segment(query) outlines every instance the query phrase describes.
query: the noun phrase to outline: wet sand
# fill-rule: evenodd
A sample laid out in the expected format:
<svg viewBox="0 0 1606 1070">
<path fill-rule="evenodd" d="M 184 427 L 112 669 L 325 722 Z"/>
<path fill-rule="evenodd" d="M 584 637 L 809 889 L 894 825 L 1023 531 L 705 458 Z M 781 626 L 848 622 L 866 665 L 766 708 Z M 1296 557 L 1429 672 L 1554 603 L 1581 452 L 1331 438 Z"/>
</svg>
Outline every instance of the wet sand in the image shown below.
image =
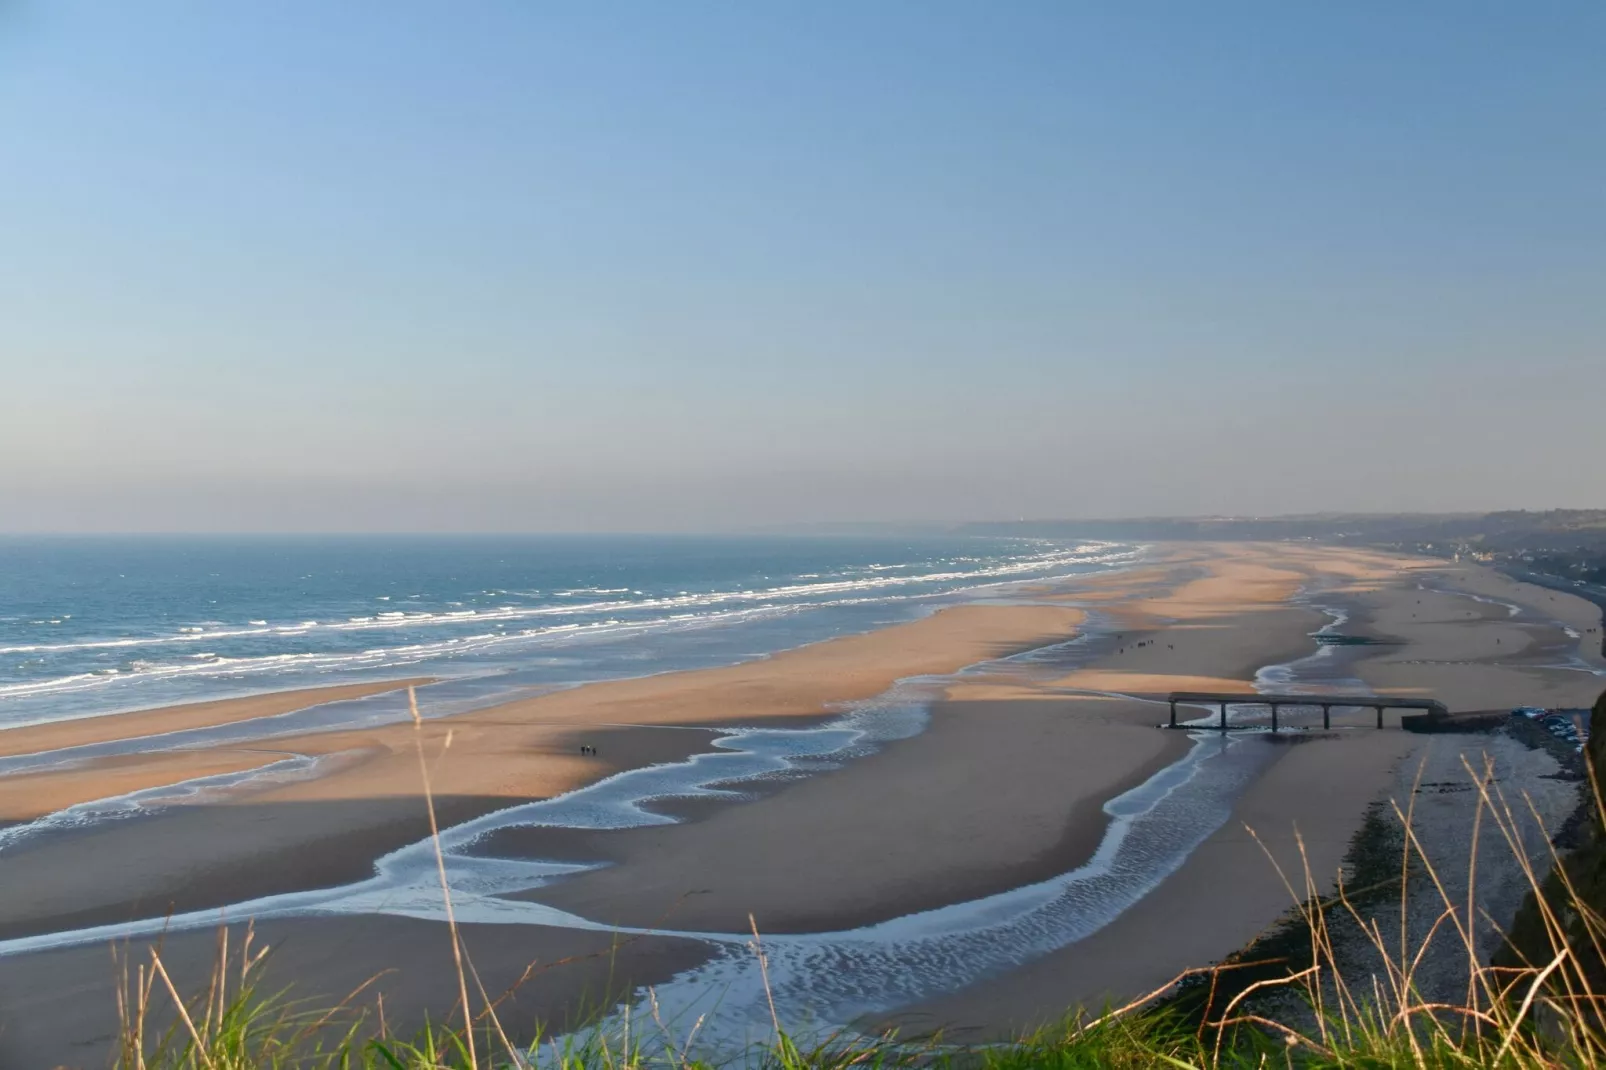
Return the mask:
<svg viewBox="0 0 1606 1070">
<path fill-rule="evenodd" d="M 398 761 L 400 782 L 390 791 L 332 793 L 316 780 L 235 795 L 215 805 L 179 805 L 153 816 L 43 835 L 6 849 L 0 867 L 0 939 L 218 908 L 262 896 L 336 885 L 369 877 L 376 857 L 429 836 L 426 808 L 412 787 L 418 778 L 416 753 L 401 755 L 413 764 Z M 550 765 L 550 794 L 566 790 L 584 775 L 594 779 L 618 769 L 678 760 L 707 746 L 710 734 L 654 729 L 591 733 L 606 758 L 579 759 L 563 733 L 546 732 L 550 745 L 544 753 L 525 737 L 520 754 L 525 762 Z M 473 777 L 460 773 L 449 779 L 454 788 L 435 794 L 437 815 L 444 827 L 517 803 L 489 782 L 482 791 L 461 789 Z M 467 766 L 498 745 L 483 735 L 469 743 L 456 739 L 446 755 Z M 391 754 L 351 753 L 352 768 L 334 770 L 328 779 L 338 781 Z M 540 781 L 533 776 L 525 783 L 539 791 Z"/>
<path fill-rule="evenodd" d="M 1245 741 L 1280 748 L 1282 753 L 1238 802 L 1233 817 L 1153 892 L 1098 933 L 1008 974 L 869 1023 L 916 1034 L 939 1030 L 960 1042 L 1004 1038 L 1062 1019 L 1072 1008 L 1117 1005 L 1162 986 L 1184 969 L 1211 965 L 1237 950 L 1269 926 L 1294 903 L 1277 867 L 1300 889 L 1307 867 L 1324 893 L 1334 887 L 1339 865 L 1369 803 L 1390 796 L 1401 768 L 1420 761 L 1427 748 L 1465 753 L 1476 766 L 1481 761 L 1480 735 L 1413 735 L 1365 729 L 1369 714 L 1349 719 L 1359 730 Z M 1385 641 L 1388 645 L 1347 648 L 1353 674 L 1378 691 L 1438 697 L 1455 713 L 1510 709 L 1513 705 L 1588 706 L 1606 684 L 1600 677 L 1557 665 L 1578 653 L 1579 643 L 1547 619 L 1555 616 L 1580 632 L 1599 625 L 1599 610 L 1581 599 L 1512 581 L 1485 568 L 1359 551 L 1342 555 L 1316 548 L 1279 547 L 1269 555 L 1292 564 L 1319 564 L 1331 584 L 1322 598 L 1347 607 L 1353 616 L 1342 631 Z M 1525 607 L 1518 615 L 1473 597 L 1495 597 Z"/>
<path fill-rule="evenodd" d="M 1295 599 L 1301 588 L 1322 587 L 1360 607 L 1356 628 L 1395 629 L 1402 646 L 1365 648 L 1358 672 L 1377 686 L 1430 694 L 1444 679 L 1453 709 L 1482 708 L 1481 673 L 1498 670 L 1514 692 L 1539 679 L 1553 696 L 1581 695 L 1593 677 L 1488 661 L 1486 615 L 1410 623 L 1417 582 L 1459 582 L 1444 563 L 1317 547 L 1191 544 L 1168 548 L 1150 565 L 1035 592 L 1042 605 L 959 607 L 895 629 L 818 644 L 745 665 L 585 687 L 426 723 L 422 733 L 447 821 L 568 790 L 616 770 L 706 749 L 719 725 L 790 722 L 881 693 L 904 676 L 947 673 L 998 655 L 1065 641 L 1090 611 L 1109 634 L 1074 671 L 1006 667 L 957 679 L 933 707 L 928 730 L 832 771 L 766 788 L 752 802 L 675 807 L 695 818 L 685 824 L 595 833 L 529 829 L 500 834 L 492 846 L 535 857 L 596 859 L 613 863 L 531 894 L 598 920 L 668 928 L 745 931 L 749 912 L 770 932 L 833 931 L 1007 889 L 1065 871 L 1089 857 L 1108 823 L 1102 804 L 1180 754 L 1186 736 L 1156 730 L 1170 689 L 1249 690 L 1257 668 L 1310 654 L 1324 616 Z M 324 757 L 330 768 L 313 779 L 21 846 L 0 866 L 0 932 L 11 935 L 160 913 L 161 906 L 215 906 L 276 890 L 326 885 L 366 875 L 376 855 L 422 836 L 413 727 L 398 726 L 273 740 L 273 749 Z M 1125 994 L 1231 952 L 1283 910 L 1287 894 L 1236 821 L 1215 835 L 1157 890 L 1100 933 L 1021 970 L 909 1012 L 904 1019 L 997 1034 L 1104 994 Z M 1330 873 L 1364 810 L 1415 738 L 1392 730 L 1293 744 L 1241 800 L 1238 815 L 1285 849 L 1296 820 L 1313 848 L 1316 871 Z M 271 922 L 272 941 L 309 950 L 276 956 L 272 977 L 308 993 L 340 991 L 349 973 L 401 967 L 386 983 L 386 1007 L 440 1009 L 452 999 L 443 934 L 428 955 L 430 922 L 377 917 Z M 63 1019 L 68 993 L 107 992 L 105 954 L 78 948 L 0 959 L 0 1054 L 64 1057 L 40 1023 Z M 535 927 L 501 928 L 481 945 L 494 963 L 551 961 L 592 936 Z M 662 980 L 703 953 L 679 939 L 643 941 L 634 981 Z M 560 1018 L 586 984 L 557 972 L 529 1007 Z M 1535 623 L 1520 657 L 1547 658 L 1560 630 Z M 62 771 L 61 799 L 96 789 L 98 769 Z M 198 750 L 182 761 L 224 763 L 246 759 Z M 30 812 L 20 796 L 0 795 L 13 820 Z M 114 861 L 129 873 L 115 882 L 91 879 Z M 169 938 L 186 948 L 212 945 L 195 932 Z M 332 933 L 344 939 L 340 957 L 325 953 Z M 580 741 L 599 746 L 598 758 L 579 756 Z M 1466 583 L 1493 582 L 1475 568 Z"/>
<path fill-rule="evenodd" d="M 336 701 L 355 699 L 392 692 L 410 685 L 425 686 L 433 679 L 421 677 L 381 682 L 350 684 L 282 691 L 250 696 L 178 705 L 153 709 L 0 729 L 0 756 L 28 754 L 215 726 L 280 715 Z"/>
<path fill-rule="evenodd" d="M 1294 570 L 1270 568 L 1238 555 L 1213 561 L 1209 577 L 1184 583 L 1163 600 L 1142 599 L 1123 606 L 1113 648 L 1084 670 L 1042 680 L 1008 673 L 969 677 L 947 688 L 923 734 L 747 805 L 722 809 L 700 822 L 611 833 L 596 845 L 615 866 L 570 878 L 529 897 L 612 923 L 644 926 L 671 909 L 674 928 L 734 933 L 746 928 L 749 912 L 770 932 L 835 931 L 999 892 L 1066 872 L 1090 858 L 1109 824 L 1101 805 L 1179 758 L 1189 748 L 1185 734 L 1157 731 L 1165 705 L 1079 692 L 1107 690 L 1163 694 L 1175 679 L 1209 679 L 1247 691 L 1259 665 L 1308 653 L 1314 646 L 1307 634 L 1325 620 L 1317 611 L 1283 605 L 1301 578 Z M 1102 580 L 1104 593 L 1154 585 L 1152 572 Z M 1138 647 L 1165 619 L 1173 620 L 1166 642 Z M 540 834 L 532 829 L 522 849 L 538 856 Z"/>
<path fill-rule="evenodd" d="M 366 985 L 329 1032 L 339 1035 L 360 1015 L 365 1029 L 376 1034 L 382 1022 L 391 1034 L 410 1037 L 427 1015 L 431 1022 L 462 1024 L 448 931 L 440 924 L 389 915 L 264 922 L 255 928 L 254 948 L 271 948 L 259 978 L 268 993 L 294 981 L 293 998 L 307 998 L 310 1006 L 331 1007 Z M 478 978 L 474 986 L 476 1009 L 480 984 L 493 1000 L 509 993 L 496 1012 L 506 1029 L 526 1042 L 536 1039 L 537 1022 L 548 1033 L 586 1024 L 598 1010 L 611 1008 L 636 986 L 657 983 L 706 959 L 708 949 L 695 941 L 658 937 L 629 940 L 598 932 L 468 925 L 462 928 L 463 945 Z M 22 1068 L 72 1067 L 93 1070 L 107 1066 L 118 1027 L 116 1001 L 124 961 L 149 967 L 150 945 L 140 941 L 125 948 L 86 946 L 24 957 L 28 968 L 0 968 L 0 1005 L 7 1019 L 0 1031 L 0 1066 Z M 218 932 L 192 931 L 168 935 L 159 947 L 163 963 L 182 993 L 205 991 L 217 961 Z M 158 995 L 151 1021 L 159 1031 L 174 1023 L 170 1002 Z M 229 925 L 230 948 L 239 949 L 246 926 Z"/>
<path fill-rule="evenodd" d="M 286 784 L 247 785 L 205 805 L 181 805 L 141 819 L 44 834 L 10 846 L 0 870 L 0 939 L 214 907 L 266 894 L 334 885 L 368 876 L 377 856 L 428 835 L 414 748 L 421 742 L 428 757 L 440 819 L 448 825 L 517 803 L 550 797 L 624 769 L 681 759 L 709 746 L 720 726 L 819 719 L 846 703 L 875 696 L 905 676 L 948 673 L 982 660 L 1069 639 L 1084 614 L 1071 606 L 962 606 L 879 632 L 821 643 L 746 664 L 586 687 L 423 723 L 275 738 L 259 753 L 238 746 L 129 756 L 12 778 L 0 801 L 10 822 L 36 817 L 43 808 L 301 755 L 321 759 L 319 775 Z M 109 991 L 110 965 L 104 954 L 73 949 L 0 959 L 0 1064 L 62 1059 L 75 1032 L 43 1028 L 51 1021 L 98 1021 L 102 1045 L 106 1019 L 77 1005 L 76 993 Z M 51 749 L 111 738 L 107 724 L 120 723 L 136 734 L 274 715 L 316 701 L 352 697 L 352 691 L 242 700 L 16 731 Z M 336 928 L 350 936 L 344 959 L 370 972 L 416 964 L 411 934 L 431 924 L 389 916 L 340 921 L 274 922 L 269 933 L 305 947 L 308 933 Z M 402 968 L 387 985 L 387 1001 L 416 1025 L 421 1007 L 438 1007 L 447 961 L 443 953 L 435 969 Z M 514 940 L 488 941 L 500 963 L 551 961 L 580 938 L 570 932 L 519 928 Z M 275 956 L 274 979 L 310 993 L 334 991 L 323 965 L 293 956 Z M 560 1005 L 540 1003 L 542 1013 L 557 1019 L 579 1004 L 586 986 L 578 974 Z M 167 946 L 211 946 L 197 934 L 175 934 Z M 579 754 L 582 741 L 596 748 L 596 756 Z M 27 990 L 26 1002 L 3 996 Z M 418 691 L 427 711 L 428 688 Z"/>
<path fill-rule="evenodd" d="M 1053 606 L 961 606 L 903 625 L 811 645 L 739 665 L 598 684 L 501 704 L 424 724 L 425 743 L 434 759 L 435 789 L 442 794 L 486 795 L 521 801 L 551 796 L 635 763 L 579 758 L 579 737 L 609 728 L 682 726 L 696 729 L 706 738 L 709 728 L 787 718 L 818 717 L 843 704 L 876 696 L 905 676 L 948 673 L 979 661 L 1069 638 L 1083 615 L 1077 608 Z M 274 737 L 260 747 L 201 748 L 119 757 L 33 774 L 28 791 L 0 797 L 0 823 L 26 819 L 39 809 L 27 797 L 48 797 L 53 807 L 107 796 L 105 771 L 115 770 L 119 790 L 128 791 L 228 768 L 246 768 L 292 754 L 348 757 L 314 780 L 272 794 L 290 801 L 344 800 L 418 794 L 414 728 L 407 724 Z M 32 753 L 176 730 L 242 722 L 360 695 L 392 691 L 413 681 L 307 690 L 0 731 L 0 754 Z M 429 688 L 418 688 L 419 703 L 429 713 Z"/>
<path fill-rule="evenodd" d="M 367 876 L 376 857 L 424 836 L 427 828 L 415 749 L 422 743 L 443 822 L 453 824 L 506 806 L 556 795 L 624 769 L 676 760 L 711 746 L 717 724 L 824 714 L 837 704 L 874 696 L 904 676 L 953 671 L 983 659 L 1068 638 L 1082 613 L 1068 606 L 968 606 L 879 632 L 817 644 L 744 665 L 584 687 L 427 722 L 274 738 L 271 751 L 243 759 L 238 748 L 161 753 L 129 759 L 142 786 L 299 754 L 323 759 L 320 775 L 292 782 L 242 787 L 214 805 L 179 805 L 155 816 L 27 841 L 7 850 L 0 876 L 0 938 L 227 905 L 253 896 L 333 885 Z M 104 798 L 108 782 L 125 791 L 128 777 L 105 778 L 98 764 L 17 778 L 5 819 L 33 816 L 48 788 L 52 801 Z M 118 881 L 85 880 L 103 866 L 116 866 Z M 235 707 L 218 702 L 215 715 L 233 719 Z M 579 754 L 582 740 L 597 748 L 596 756 Z"/>
<path fill-rule="evenodd" d="M 593 840 L 597 855 L 615 865 L 565 880 L 526 897 L 611 924 L 718 932 L 743 932 L 751 914 L 764 933 L 837 931 L 1010 889 L 1075 867 L 1090 857 L 1104 833 L 1103 801 L 1140 783 L 1187 750 L 1183 737 L 1130 724 L 1089 725 L 1067 733 L 1065 704 L 1038 700 L 952 699 L 936 704 L 928 730 L 837 771 L 823 773 L 746 805 L 722 806 L 698 822 L 607 833 Z M 542 857 L 539 830 L 527 830 L 519 852 Z M 1012 770 L 1006 779 L 992 774 L 1001 766 Z"/>
</svg>

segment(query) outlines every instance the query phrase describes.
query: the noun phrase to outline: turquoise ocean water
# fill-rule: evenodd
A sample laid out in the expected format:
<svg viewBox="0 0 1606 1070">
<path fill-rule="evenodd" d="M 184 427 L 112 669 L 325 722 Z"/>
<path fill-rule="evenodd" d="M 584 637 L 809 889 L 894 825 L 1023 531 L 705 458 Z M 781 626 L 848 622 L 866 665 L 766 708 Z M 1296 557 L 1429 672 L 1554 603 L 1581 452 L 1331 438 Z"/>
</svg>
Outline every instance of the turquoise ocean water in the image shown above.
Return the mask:
<svg viewBox="0 0 1606 1070">
<path fill-rule="evenodd" d="M 492 536 L 458 537 L 13 537 L 0 539 L 0 727 L 286 688 L 421 675 L 443 676 L 449 682 L 431 690 L 436 702 L 465 708 L 505 697 L 592 681 L 736 662 L 806 643 L 905 621 L 945 605 L 1006 593 L 1012 585 L 1117 567 L 1137 554 L 1129 546 L 984 537 Z"/>
</svg>

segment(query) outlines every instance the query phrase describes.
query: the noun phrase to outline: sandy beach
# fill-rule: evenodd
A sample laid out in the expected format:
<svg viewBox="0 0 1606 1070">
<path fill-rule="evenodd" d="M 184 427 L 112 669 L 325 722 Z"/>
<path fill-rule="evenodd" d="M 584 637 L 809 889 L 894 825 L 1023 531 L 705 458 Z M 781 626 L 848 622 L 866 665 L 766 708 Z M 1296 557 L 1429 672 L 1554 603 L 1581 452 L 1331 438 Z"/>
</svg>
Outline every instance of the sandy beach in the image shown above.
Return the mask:
<svg viewBox="0 0 1606 1070">
<path fill-rule="evenodd" d="M 523 896 L 612 926 L 741 933 L 752 916 L 766 933 L 835 932 L 1006 891 L 1070 871 L 1093 856 L 1109 824 L 1104 803 L 1176 761 L 1191 747 L 1187 733 L 1159 731 L 1169 690 L 1252 690 L 1259 669 L 1313 655 L 1325 616 L 1311 602 L 1344 608 L 1346 633 L 1380 642 L 1347 649 L 1345 672 L 1382 692 L 1437 697 L 1457 713 L 1524 705 L 1588 705 L 1600 688 L 1600 659 L 1566 632 L 1597 626 L 1600 611 L 1575 597 L 1510 581 L 1479 566 L 1299 544 L 1182 544 L 1155 549 L 1145 565 L 1030 591 L 1020 604 L 966 605 L 881 631 L 837 639 L 734 666 L 591 685 L 425 722 L 277 737 L 266 744 L 137 753 L 0 779 L 0 822 L 23 823 L 91 799 L 299 758 L 309 763 L 295 778 L 244 787 L 135 821 L 48 832 L 5 848 L 0 873 L 0 940 L 195 909 L 222 909 L 247 898 L 362 879 L 379 856 L 427 835 L 414 747 L 424 745 L 442 822 L 450 825 L 521 802 L 556 796 L 617 772 L 705 753 L 730 726 L 809 724 L 913 677 L 939 677 L 1020 651 L 1043 652 L 945 680 L 923 731 L 813 774 L 754 786 L 745 800 L 665 803 L 681 823 L 608 831 L 526 827 L 495 832 L 483 846 L 495 855 L 608 863 Z M 1062 1015 L 1070 1005 L 1124 998 L 1235 951 L 1287 908 L 1288 896 L 1246 823 L 1289 865 L 1297 827 L 1316 873 L 1333 874 L 1363 813 L 1425 739 L 1393 728 L 1284 737 L 1227 822 L 1151 892 L 1094 935 L 1005 974 L 888 1016 L 906 1030 L 942 1027 L 961 1037 L 999 1036 Z M 339 995 L 377 971 L 393 1023 L 451 1007 L 446 935 L 433 922 L 383 915 L 272 920 L 260 932 L 278 948 L 269 974 L 307 993 Z M 466 941 L 489 986 L 512 983 L 527 965 L 598 953 L 601 957 L 539 973 L 515 1002 L 525 1036 L 538 1016 L 561 1022 L 589 997 L 662 981 L 708 955 L 704 944 L 668 935 L 640 938 L 617 950 L 609 934 L 530 926 L 470 926 Z M 104 946 L 0 957 L 0 1063 L 100 1065 L 113 1020 L 112 971 Z M 17 754 L 261 717 L 406 685 L 404 680 L 363 691 L 318 689 L 0 732 L 0 754 Z M 195 930 L 166 938 L 177 973 L 193 981 L 205 970 L 214 935 Z"/>
<path fill-rule="evenodd" d="M 915 1007 L 877 1023 L 917 1034 L 938 1029 L 957 1039 L 1000 1039 L 1064 1018 L 1069 1008 L 1117 1005 L 1164 985 L 1184 969 L 1215 963 L 1248 943 L 1293 905 L 1278 868 L 1299 888 L 1306 865 L 1324 891 L 1332 889 L 1341 862 L 1369 802 L 1390 799 L 1409 804 L 1399 785 L 1431 753 L 1436 767 L 1456 769 L 1461 755 L 1480 767 L 1485 738 L 1477 735 L 1422 736 L 1387 730 L 1313 735 L 1287 742 L 1258 741 L 1281 752 L 1235 807 L 1233 817 L 1156 890 L 1102 931 L 994 981 Z M 1322 597 L 1350 613 L 1344 633 L 1383 641 L 1383 645 L 1358 648 L 1350 672 L 1378 692 L 1439 698 L 1455 713 L 1505 712 L 1517 704 L 1586 708 L 1599 695 L 1604 681 L 1580 667 L 1603 668 L 1598 649 L 1565 632 L 1599 626 L 1600 610 L 1582 599 L 1515 581 L 1481 567 L 1371 553 L 1280 547 L 1268 556 L 1294 567 L 1314 568 L 1328 581 Z M 1106 686 L 1115 678 L 1105 671 L 1096 677 Z"/>
</svg>

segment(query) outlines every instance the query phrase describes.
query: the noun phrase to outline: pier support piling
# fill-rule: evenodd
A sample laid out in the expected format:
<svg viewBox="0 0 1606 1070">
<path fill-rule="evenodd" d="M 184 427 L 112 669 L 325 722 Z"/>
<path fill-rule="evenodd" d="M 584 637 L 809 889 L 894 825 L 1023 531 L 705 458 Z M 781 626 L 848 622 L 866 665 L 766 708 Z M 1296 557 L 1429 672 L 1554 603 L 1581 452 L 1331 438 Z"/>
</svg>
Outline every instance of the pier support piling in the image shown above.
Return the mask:
<svg viewBox="0 0 1606 1070">
<path fill-rule="evenodd" d="M 1219 728 L 1224 732 L 1234 727 L 1229 721 L 1228 705 L 1266 706 L 1270 708 L 1270 729 L 1274 734 L 1280 730 L 1280 713 L 1283 706 L 1298 708 L 1321 707 L 1323 730 L 1332 730 L 1331 714 L 1334 707 L 1359 710 L 1370 708 L 1376 710 L 1376 722 L 1379 729 L 1385 726 L 1384 710 L 1391 708 L 1426 711 L 1426 720 L 1434 722 L 1450 717 L 1448 708 L 1441 701 L 1413 696 L 1392 696 L 1374 693 L 1349 695 L 1326 692 L 1316 695 L 1282 692 L 1235 693 L 1178 691 L 1167 694 L 1170 727 L 1179 727 L 1177 704 L 1197 705 L 1205 709 L 1215 705 L 1219 712 Z M 1413 723 L 1423 719 L 1412 717 Z"/>
</svg>

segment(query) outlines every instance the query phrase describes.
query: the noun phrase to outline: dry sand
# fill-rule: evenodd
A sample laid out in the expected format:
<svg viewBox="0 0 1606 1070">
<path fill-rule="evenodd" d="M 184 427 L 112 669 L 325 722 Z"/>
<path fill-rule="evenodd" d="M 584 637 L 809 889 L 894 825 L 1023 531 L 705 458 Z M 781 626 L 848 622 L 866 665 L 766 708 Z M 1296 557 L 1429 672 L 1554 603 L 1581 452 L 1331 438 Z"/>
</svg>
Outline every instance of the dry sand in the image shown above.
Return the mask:
<svg viewBox="0 0 1606 1070">
<path fill-rule="evenodd" d="M 1357 672 L 1376 687 L 1442 695 L 1454 709 L 1485 709 L 1515 701 L 1583 700 L 1598 678 L 1544 666 L 1568 642 L 1565 633 L 1458 594 L 1430 595 L 1418 583 L 1532 603 L 1550 616 L 1586 613 L 1559 593 L 1503 584 L 1485 570 L 1364 551 L 1285 546 L 1191 544 L 1168 548 L 1152 565 L 1037 592 L 1041 605 L 963 607 L 881 632 L 826 642 L 740 666 L 585 687 L 426 723 L 424 734 L 448 821 L 569 789 L 621 767 L 677 757 L 707 746 L 714 727 L 811 716 L 882 692 L 900 677 L 945 673 L 1005 653 L 1064 640 L 1090 612 L 1120 637 L 1076 671 L 968 675 L 948 689 L 925 732 L 837 770 L 785 785 L 748 803 L 686 807 L 687 824 L 603 833 L 522 831 L 494 845 L 547 857 L 591 857 L 616 863 L 540 891 L 541 898 L 609 921 L 738 931 L 751 911 L 769 931 L 833 930 L 990 893 L 1067 870 L 1089 855 L 1106 826 L 1102 803 L 1177 755 L 1183 737 L 1154 729 L 1166 707 L 1152 700 L 1174 689 L 1249 690 L 1257 668 L 1312 652 L 1310 633 L 1326 619 L 1296 598 L 1301 589 L 1323 588 L 1355 609 L 1356 627 L 1402 644 L 1365 648 Z M 20 846 L 0 870 L 0 933 L 11 935 L 208 905 L 364 876 L 376 855 L 421 835 L 412 727 L 275 738 L 273 749 L 327 757 L 325 775 L 209 805 Z M 1237 815 L 1153 894 L 1098 934 L 1023 969 L 906 1014 L 992 1036 L 1106 995 L 1127 995 L 1232 952 L 1284 909 L 1288 895 L 1240 824 L 1251 822 L 1285 861 L 1297 822 L 1318 873 L 1331 874 L 1366 803 L 1383 790 L 1415 738 L 1396 732 L 1338 733 L 1288 745 L 1244 797 Z M 307 991 L 336 992 L 359 971 L 401 967 L 385 981 L 387 1008 L 444 1008 L 445 942 L 427 955 L 429 923 L 380 918 L 274 922 L 270 938 L 292 948 L 271 967 Z M 83 949 L 0 959 L 0 1056 L 43 1057 L 76 994 L 107 991 L 106 959 Z M 558 958 L 594 938 L 521 927 L 514 938 L 477 940 L 497 969 Z M 238 750 L 137 759 L 138 783 L 251 760 Z M 634 982 L 664 977 L 702 952 L 668 939 L 642 943 L 626 972 Z M 53 773 L 52 799 L 102 796 L 112 768 Z M 586 985 L 577 972 L 574 982 L 546 981 L 528 1008 L 556 1014 Z M 16 820 L 39 811 L 24 792 L 0 793 L 0 815 Z M 209 940 L 193 933 L 176 939 L 197 962 Z M 93 878 L 115 864 L 127 870 L 117 882 Z M 581 740 L 600 746 L 598 759 L 576 754 Z M 1446 600 L 1419 611 L 1422 596 Z"/>
</svg>

